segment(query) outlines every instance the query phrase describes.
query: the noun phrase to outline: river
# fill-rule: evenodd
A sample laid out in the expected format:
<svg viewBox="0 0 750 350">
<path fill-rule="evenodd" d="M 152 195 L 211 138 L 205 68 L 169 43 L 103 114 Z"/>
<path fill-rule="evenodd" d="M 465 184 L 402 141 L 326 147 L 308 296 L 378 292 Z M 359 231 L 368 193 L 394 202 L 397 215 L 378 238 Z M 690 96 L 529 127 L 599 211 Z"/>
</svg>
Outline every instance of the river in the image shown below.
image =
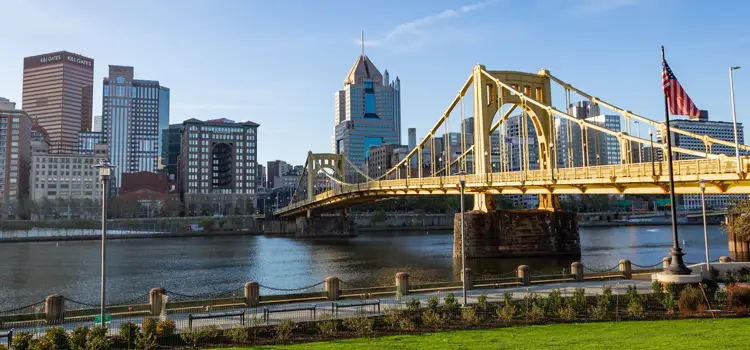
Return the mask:
<svg viewBox="0 0 750 350">
<path fill-rule="evenodd" d="M 396 272 L 407 271 L 418 281 L 434 281 L 456 279 L 461 263 L 452 258 L 452 232 L 395 232 L 367 233 L 350 239 L 302 239 L 256 236 L 222 237 L 155 238 L 107 241 L 107 291 L 110 301 L 124 301 L 146 293 L 153 287 L 164 287 L 168 290 L 191 295 L 239 289 L 246 281 L 257 281 L 263 285 L 280 288 L 294 288 L 314 284 L 330 276 L 337 276 L 345 282 L 345 287 L 393 284 Z M 91 303 L 98 302 L 100 283 L 100 241 L 67 241 L 52 242 L 0 243 L 0 311 L 36 302 L 51 294 L 59 294 L 75 300 Z M 630 226 L 626 227 L 580 227 L 582 262 L 588 267 L 599 269 L 613 267 L 621 259 L 629 259 L 635 264 L 650 265 L 660 262 L 672 245 L 671 226 Z M 466 265 L 481 274 L 500 274 L 512 271 L 520 264 L 530 265 L 534 270 L 559 271 L 569 267 L 572 259 L 540 258 L 470 259 Z M 688 262 L 701 262 L 705 258 L 702 226 L 678 226 Z M 709 242 L 712 260 L 728 254 L 727 236 L 719 226 L 709 226 Z"/>
</svg>

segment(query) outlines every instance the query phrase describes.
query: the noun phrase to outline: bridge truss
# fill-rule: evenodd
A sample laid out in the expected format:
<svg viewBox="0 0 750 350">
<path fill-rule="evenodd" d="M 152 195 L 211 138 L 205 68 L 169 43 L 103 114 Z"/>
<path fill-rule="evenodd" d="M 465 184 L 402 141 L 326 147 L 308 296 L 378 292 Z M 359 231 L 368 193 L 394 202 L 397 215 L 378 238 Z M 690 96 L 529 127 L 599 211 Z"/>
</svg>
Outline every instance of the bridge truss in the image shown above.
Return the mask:
<svg viewBox="0 0 750 350">
<path fill-rule="evenodd" d="M 556 199 L 558 194 L 665 194 L 669 192 L 666 162 L 656 160 L 655 148 L 661 154 L 666 154 L 666 143 L 661 141 L 666 133 L 664 122 L 657 122 L 593 96 L 552 75 L 549 71 L 543 69 L 536 73 L 486 70 L 484 66 L 477 65 L 443 114 L 425 136 L 389 169 L 374 169 L 370 164 L 355 165 L 342 154 L 316 154 L 309 152 L 304 171 L 289 206 L 276 210 L 278 216 L 310 215 L 314 211 L 327 211 L 396 196 L 430 194 L 458 194 L 456 183 L 463 177 L 468 192 L 474 194 L 474 210 L 486 212 L 494 209 L 492 194 L 539 194 L 539 209 L 556 210 L 560 207 Z M 746 155 L 737 161 L 722 154 L 713 154 L 714 144 L 734 148 L 734 143 L 670 126 L 672 133 L 686 136 L 704 145 L 703 152 L 672 145 L 672 152 L 680 159 L 673 162 L 677 194 L 699 193 L 698 180 L 708 181 L 707 193 L 750 194 L 750 182 L 745 175 L 749 172 L 750 160 Z M 625 124 L 623 131 L 609 129 L 602 123 L 570 115 L 571 95 L 576 94 L 597 110 L 603 108 L 618 114 Z M 617 141 L 620 158 L 618 164 L 598 164 L 602 150 L 597 142 L 589 144 L 600 137 Z M 655 141 L 631 134 L 632 123 L 644 126 L 662 137 Z M 565 111 L 555 108 L 551 99 L 553 87 L 565 93 Z M 564 130 L 564 149 L 555 149 L 555 141 L 560 141 L 558 130 Z M 650 162 L 644 162 L 643 146 L 650 146 Z M 458 128 L 457 142 L 452 142 L 451 126 Z M 750 146 L 738 145 L 745 155 Z M 458 127 L 451 125 L 451 118 L 458 121 Z M 470 116 L 466 113 L 467 106 L 474 111 Z"/>
</svg>

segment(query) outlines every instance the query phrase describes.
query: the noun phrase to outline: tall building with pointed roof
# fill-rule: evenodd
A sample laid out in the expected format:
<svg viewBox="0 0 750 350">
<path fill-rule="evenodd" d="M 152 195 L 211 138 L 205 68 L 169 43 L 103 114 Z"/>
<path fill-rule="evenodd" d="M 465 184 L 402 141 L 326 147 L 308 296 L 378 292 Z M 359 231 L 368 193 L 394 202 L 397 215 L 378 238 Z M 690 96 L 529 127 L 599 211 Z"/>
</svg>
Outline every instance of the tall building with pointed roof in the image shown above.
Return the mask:
<svg viewBox="0 0 750 350">
<path fill-rule="evenodd" d="M 334 153 L 343 154 L 355 165 L 362 167 L 369 155 L 369 148 L 389 144 L 401 144 L 400 80 L 397 76 L 392 82 L 387 71 L 383 75 L 363 52 L 357 59 L 344 80 L 344 88 L 335 93 L 335 111 L 334 132 L 332 146 Z"/>
</svg>

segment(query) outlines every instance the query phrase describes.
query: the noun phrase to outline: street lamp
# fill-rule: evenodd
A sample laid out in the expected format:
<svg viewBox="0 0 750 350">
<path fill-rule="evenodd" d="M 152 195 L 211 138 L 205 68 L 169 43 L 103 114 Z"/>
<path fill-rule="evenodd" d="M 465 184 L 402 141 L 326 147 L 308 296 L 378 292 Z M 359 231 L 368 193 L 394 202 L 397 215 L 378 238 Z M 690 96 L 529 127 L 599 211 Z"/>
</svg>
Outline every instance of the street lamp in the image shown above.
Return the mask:
<svg viewBox="0 0 750 350">
<path fill-rule="evenodd" d="M 650 145 L 650 155 L 652 166 L 652 176 L 655 176 L 655 165 L 654 154 L 653 137 L 653 133 L 651 129 L 649 129 Z"/>
<path fill-rule="evenodd" d="M 460 198 L 461 222 L 461 256 L 462 260 L 461 265 L 462 271 L 461 275 L 462 279 L 462 283 L 463 305 L 466 306 L 467 305 L 466 284 L 466 278 L 465 274 L 466 270 L 465 243 L 465 234 L 464 217 L 465 213 L 464 204 L 465 182 L 465 177 L 466 173 L 462 172 L 459 172 L 454 175 L 459 176 Z"/>
<path fill-rule="evenodd" d="M 704 237 L 705 246 L 706 262 L 707 271 L 710 271 L 710 265 L 709 246 L 707 234 L 707 227 L 705 197 L 705 184 L 708 182 L 702 178 L 699 182 L 701 194 L 702 212 L 703 219 Z"/>
<path fill-rule="evenodd" d="M 737 172 L 741 174 L 742 166 L 740 162 L 739 147 L 738 138 L 737 123 L 735 105 L 734 95 L 733 78 L 733 70 L 737 70 L 741 68 L 740 66 L 734 66 L 730 67 L 729 66 L 730 84 L 731 97 L 732 111 L 733 122 L 734 136 L 737 166 Z"/>
<path fill-rule="evenodd" d="M 106 270 L 106 220 L 107 210 L 108 188 L 108 182 L 110 178 L 112 169 L 117 167 L 107 161 L 103 162 L 92 166 L 94 168 L 98 168 L 100 177 L 102 184 L 102 213 L 101 222 L 102 226 L 101 233 L 101 274 L 100 319 L 102 323 L 102 327 L 106 327 L 105 318 L 105 304 Z"/>
</svg>

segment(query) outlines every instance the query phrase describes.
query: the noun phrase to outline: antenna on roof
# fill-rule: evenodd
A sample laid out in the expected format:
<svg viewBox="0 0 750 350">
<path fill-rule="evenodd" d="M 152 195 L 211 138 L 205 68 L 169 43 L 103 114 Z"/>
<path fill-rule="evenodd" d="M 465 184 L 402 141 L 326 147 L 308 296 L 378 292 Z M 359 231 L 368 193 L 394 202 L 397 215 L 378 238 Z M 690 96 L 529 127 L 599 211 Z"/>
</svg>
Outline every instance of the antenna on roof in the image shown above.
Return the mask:
<svg viewBox="0 0 750 350">
<path fill-rule="evenodd" d="M 364 53 L 364 31 L 362 31 L 361 34 L 361 54 L 362 56 L 366 55 Z"/>
</svg>

